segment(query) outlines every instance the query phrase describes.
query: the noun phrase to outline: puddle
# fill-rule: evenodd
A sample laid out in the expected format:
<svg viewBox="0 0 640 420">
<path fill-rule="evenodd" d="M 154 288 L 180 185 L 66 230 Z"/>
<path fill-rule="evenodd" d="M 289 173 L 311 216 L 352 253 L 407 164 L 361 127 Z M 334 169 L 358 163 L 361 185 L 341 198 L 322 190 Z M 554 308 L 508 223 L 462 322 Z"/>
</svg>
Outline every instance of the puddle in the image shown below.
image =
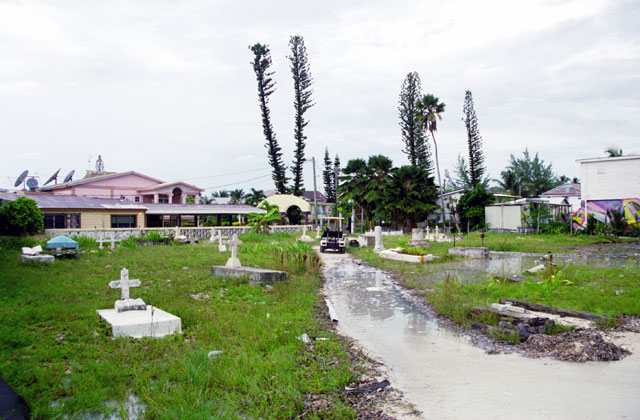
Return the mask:
<svg viewBox="0 0 640 420">
<path fill-rule="evenodd" d="M 374 268 L 355 264 L 349 256 L 322 254 L 326 281 L 325 292 L 334 307 L 339 320 L 338 330 L 358 341 L 367 353 L 387 366 L 390 380 L 393 386 L 404 392 L 407 399 L 423 412 L 423 419 L 478 419 L 503 417 L 535 419 L 570 419 L 635 418 L 640 410 L 640 346 L 636 335 L 622 337 L 629 342 L 624 346 L 635 353 L 619 362 L 573 364 L 547 359 L 528 359 L 516 354 L 487 355 L 481 348 L 473 346 L 469 337 L 440 326 L 436 320 L 416 304 L 382 272 Z M 475 265 L 472 270 L 482 270 Z"/>
<path fill-rule="evenodd" d="M 447 276 L 456 276 L 460 282 L 465 284 L 474 283 L 484 283 L 490 275 L 520 274 L 524 271 L 546 261 L 545 254 L 507 252 L 490 252 L 490 259 L 466 259 L 456 262 L 428 265 L 430 282 L 435 283 L 442 283 Z M 559 253 L 553 254 L 553 262 L 560 266 L 569 264 L 599 267 L 624 267 L 628 265 L 640 266 L 640 243 L 622 243 L 595 246 L 583 248 L 577 253 L 566 254 Z"/>
</svg>

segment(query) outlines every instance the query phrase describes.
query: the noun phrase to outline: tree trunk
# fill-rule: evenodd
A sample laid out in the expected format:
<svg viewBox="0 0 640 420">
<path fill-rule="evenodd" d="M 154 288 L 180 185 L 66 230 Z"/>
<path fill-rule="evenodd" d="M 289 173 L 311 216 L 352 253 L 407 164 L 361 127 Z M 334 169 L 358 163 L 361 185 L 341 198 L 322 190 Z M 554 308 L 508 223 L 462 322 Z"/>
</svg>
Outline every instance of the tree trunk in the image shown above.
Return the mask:
<svg viewBox="0 0 640 420">
<path fill-rule="evenodd" d="M 441 201 L 442 222 L 443 228 L 444 230 L 445 224 L 445 204 L 443 196 L 442 186 L 440 173 L 439 166 L 438 154 L 437 145 L 433 131 L 431 131 L 431 134 L 434 144 L 435 159 L 438 178 L 439 186 Z"/>
<path fill-rule="evenodd" d="M 533 303 L 516 301 L 507 299 L 499 299 L 499 303 L 504 304 L 521 307 L 528 310 L 539 312 L 544 312 L 559 315 L 596 321 L 608 319 L 607 317 L 587 312 L 570 310 L 548 306 Z"/>
</svg>

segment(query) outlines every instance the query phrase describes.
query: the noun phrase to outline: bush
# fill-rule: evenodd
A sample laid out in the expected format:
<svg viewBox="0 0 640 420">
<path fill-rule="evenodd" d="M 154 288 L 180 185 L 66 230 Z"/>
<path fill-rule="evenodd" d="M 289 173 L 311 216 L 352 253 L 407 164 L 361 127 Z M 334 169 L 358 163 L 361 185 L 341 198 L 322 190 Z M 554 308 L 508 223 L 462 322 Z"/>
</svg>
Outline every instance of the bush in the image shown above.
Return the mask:
<svg viewBox="0 0 640 420">
<path fill-rule="evenodd" d="M 44 216 L 41 210 L 39 209 L 35 200 L 24 197 L 20 197 L 14 201 L 4 202 L 0 208 L 0 232 L 3 234 L 17 236 L 30 235 L 41 232 L 44 228 Z"/>
<path fill-rule="evenodd" d="M 457 205 L 457 210 L 461 217 L 462 226 L 469 225 L 471 230 L 476 230 L 485 228 L 485 214 L 484 207 L 495 202 L 495 197 L 492 193 L 488 192 L 482 184 L 478 184 L 474 189 L 466 192 L 460 199 Z"/>
</svg>

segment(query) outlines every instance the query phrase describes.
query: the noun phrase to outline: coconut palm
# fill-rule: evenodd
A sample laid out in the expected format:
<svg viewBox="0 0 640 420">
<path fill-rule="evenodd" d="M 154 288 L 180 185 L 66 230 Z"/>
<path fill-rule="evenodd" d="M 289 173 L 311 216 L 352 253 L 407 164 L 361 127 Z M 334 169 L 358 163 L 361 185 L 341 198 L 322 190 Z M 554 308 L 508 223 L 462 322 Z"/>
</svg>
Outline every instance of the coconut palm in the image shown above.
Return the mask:
<svg viewBox="0 0 640 420">
<path fill-rule="evenodd" d="M 244 203 L 252 206 L 256 206 L 263 201 L 266 197 L 263 190 L 257 190 L 253 188 L 252 187 L 250 192 L 244 195 Z"/>
<path fill-rule="evenodd" d="M 443 192 L 441 178 L 439 167 L 438 152 L 437 145 L 434 133 L 437 131 L 437 121 L 442 119 L 441 115 L 445 109 L 445 104 L 440 102 L 438 98 L 431 94 L 426 94 L 416 103 L 416 113 L 415 117 L 421 128 L 430 133 L 434 144 L 434 150 L 436 167 L 440 191 L 441 203 L 444 206 Z M 445 224 L 444 208 L 441 209 L 443 227 Z"/>
<path fill-rule="evenodd" d="M 232 203 L 235 204 L 242 204 L 242 200 L 244 193 L 243 189 L 236 189 L 230 192 L 230 198 Z"/>
<path fill-rule="evenodd" d="M 623 151 L 622 149 L 618 149 L 614 147 L 610 147 L 606 149 L 605 148 L 605 153 L 609 154 L 608 155 L 608 157 L 618 157 L 623 156 Z"/>
<path fill-rule="evenodd" d="M 384 204 L 385 210 L 389 212 L 395 224 L 402 227 L 406 232 L 410 232 L 412 228 L 416 226 L 417 222 L 426 219 L 435 207 L 437 194 L 433 179 L 425 169 L 421 167 L 408 165 L 393 170 L 391 175 L 385 183 L 384 196 Z"/>
</svg>

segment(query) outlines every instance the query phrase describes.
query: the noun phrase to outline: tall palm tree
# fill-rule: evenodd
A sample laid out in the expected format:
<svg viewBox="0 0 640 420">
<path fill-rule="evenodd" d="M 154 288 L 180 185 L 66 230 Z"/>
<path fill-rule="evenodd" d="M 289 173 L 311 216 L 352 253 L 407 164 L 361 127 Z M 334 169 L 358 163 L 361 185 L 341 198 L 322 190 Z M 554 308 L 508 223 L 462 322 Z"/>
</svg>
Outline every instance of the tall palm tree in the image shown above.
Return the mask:
<svg viewBox="0 0 640 420">
<path fill-rule="evenodd" d="M 623 151 L 622 149 L 618 149 L 614 147 L 610 147 L 606 149 L 605 148 L 605 153 L 609 154 L 608 155 L 608 157 L 618 157 L 623 156 Z"/>
<path fill-rule="evenodd" d="M 252 187 L 250 192 L 244 195 L 244 203 L 252 206 L 256 206 L 263 201 L 266 197 L 263 190 L 257 190 L 253 188 Z"/>
<path fill-rule="evenodd" d="M 443 227 L 445 224 L 445 217 L 443 192 L 440 172 L 437 145 L 434 133 L 437 131 L 437 121 L 442 119 L 441 115 L 445 110 L 445 104 L 432 94 L 426 94 L 416 102 L 416 113 L 415 117 L 421 128 L 426 132 L 428 131 L 431 135 L 434 145 L 435 160 L 440 192 L 441 203 L 442 207 L 441 210 Z"/>
<path fill-rule="evenodd" d="M 344 175 L 340 177 L 340 200 L 352 200 L 362 209 L 365 214 L 366 219 L 369 219 L 370 213 L 369 205 L 365 197 L 367 192 L 366 186 L 369 180 L 369 173 L 367 163 L 362 159 L 353 159 L 348 161 L 347 165 L 342 171 Z"/>
<path fill-rule="evenodd" d="M 385 219 L 385 208 L 381 204 L 383 200 L 385 185 L 393 170 L 393 164 L 391 159 L 383 155 L 373 155 L 368 158 L 367 165 L 367 171 L 368 179 L 365 185 L 366 194 L 365 199 L 369 204 L 369 208 L 376 220 Z"/>
</svg>

